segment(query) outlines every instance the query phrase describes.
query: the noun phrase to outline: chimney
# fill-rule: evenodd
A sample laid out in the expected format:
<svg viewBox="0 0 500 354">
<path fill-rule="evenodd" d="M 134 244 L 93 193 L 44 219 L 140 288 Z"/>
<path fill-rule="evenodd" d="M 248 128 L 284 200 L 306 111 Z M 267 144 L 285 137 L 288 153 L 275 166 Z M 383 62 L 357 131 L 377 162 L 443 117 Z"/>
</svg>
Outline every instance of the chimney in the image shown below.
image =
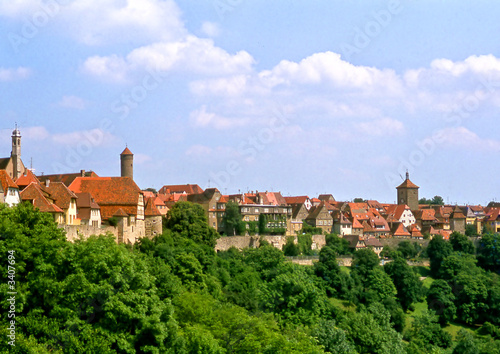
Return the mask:
<svg viewBox="0 0 500 354">
<path fill-rule="evenodd" d="M 50 184 L 50 180 L 47 178 L 45 181 L 45 187 L 48 188 L 49 188 Z"/>
<path fill-rule="evenodd" d="M 85 170 L 81 169 L 83 170 L 80 171 L 81 177 L 85 177 Z"/>
</svg>

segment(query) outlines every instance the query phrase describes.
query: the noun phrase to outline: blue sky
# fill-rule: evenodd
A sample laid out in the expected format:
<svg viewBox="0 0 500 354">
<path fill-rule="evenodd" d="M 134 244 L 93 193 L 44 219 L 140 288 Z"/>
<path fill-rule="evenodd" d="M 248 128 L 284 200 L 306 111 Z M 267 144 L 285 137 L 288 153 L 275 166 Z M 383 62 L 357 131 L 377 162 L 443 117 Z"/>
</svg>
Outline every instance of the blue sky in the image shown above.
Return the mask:
<svg viewBox="0 0 500 354">
<path fill-rule="evenodd" d="M 32 158 L 35 172 L 48 174 L 92 170 L 102 176 L 119 175 L 119 155 L 127 144 L 135 155 L 135 180 L 141 188 L 159 188 L 165 184 L 198 183 L 202 188 L 217 187 L 224 193 L 272 190 L 289 195 L 332 193 L 339 201 L 360 197 L 394 203 L 397 185 L 408 168 L 412 181 L 421 187 L 419 195 L 430 198 L 438 194 L 451 203 L 484 203 L 499 198 L 500 183 L 495 182 L 499 171 L 500 49 L 498 16 L 500 5 L 490 1 L 275 1 L 221 0 L 176 2 L 155 0 L 22 0 L 14 1 L 0 0 L 0 155 L 9 156 L 11 131 L 17 121 L 23 136 L 23 161 L 29 165 Z"/>
</svg>

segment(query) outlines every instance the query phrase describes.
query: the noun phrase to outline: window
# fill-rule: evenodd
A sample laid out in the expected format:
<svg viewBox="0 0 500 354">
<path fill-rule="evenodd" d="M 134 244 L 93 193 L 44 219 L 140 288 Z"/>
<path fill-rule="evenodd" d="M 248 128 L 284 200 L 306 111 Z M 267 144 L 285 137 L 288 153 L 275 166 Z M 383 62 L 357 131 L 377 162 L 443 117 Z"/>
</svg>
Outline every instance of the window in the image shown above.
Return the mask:
<svg viewBox="0 0 500 354">
<path fill-rule="evenodd" d="M 257 208 L 255 208 L 255 213 L 259 213 L 259 209 Z"/>
<path fill-rule="evenodd" d="M 264 208 L 264 213 L 269 213 L 269 209 L 268 208 Z"/>
</svg>

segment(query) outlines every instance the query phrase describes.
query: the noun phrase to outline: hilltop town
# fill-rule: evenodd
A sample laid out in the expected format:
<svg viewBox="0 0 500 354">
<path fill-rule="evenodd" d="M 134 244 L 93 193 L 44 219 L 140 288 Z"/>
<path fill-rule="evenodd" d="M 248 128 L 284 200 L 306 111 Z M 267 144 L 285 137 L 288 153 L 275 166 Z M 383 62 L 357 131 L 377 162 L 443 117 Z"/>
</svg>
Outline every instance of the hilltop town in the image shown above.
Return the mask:
<svg viewBox="0 0 500 354">
<path fill-rule="evenodd" d="M 440 235 L 446 240 L 453 231 L 471 235 L 480 235 L 484 231 L 500 232 L 500 206 L 493 203 L 485 207 L 478 205 L 450 205 L 426 203 L 419 205 L 419 186 L 412 182 L 407 171 L 405 181 L 396 187 L 397 204 L 382 203 L 375 200 L 336 201 L 332 194 L 322 194 L 318 196 L 282 196 L 280 192 L 256 191 L 225 196 L 216 188 L 202 189 L 198 184 L 165 185 L 157 190 L 141 190 L 133 180 L 134 156 L 127 146 L 120 155 L 121 169 L 120 176 L 103 177 L 92 171 L 81 170 L 74 173 L 36 176 L 21 160 L 21 131 L 16 127 L 12 134 L 12 149 L 10 157 L 0 158 L 0 202 L 12 206 L 22 202 L 29 202 L 42 211 L 52 214 L 55 222 L 66 231 L 69 241 L 81 236 L 112 233 L 118 243 L 134 243 L 144 237 L 150 238 L 162 233 L 162 219 L 175 203 L 186 201 L 201 205 L 207 216 L 209 225 L 222 234 L 226 233 L 225 217 L 227 204 L 237 205 L 244 231 L 239 234 L 251 236 L 265 234 L 291 236 L 301 234 L 303 227 L 313 227 L 317 233 L 327 234 L 334 233 L 348 240 L 353 249 L 371 246 L 376 249 L 380 247 L 380 239 L 397 238 L 418 240 Z"/>
</svg>

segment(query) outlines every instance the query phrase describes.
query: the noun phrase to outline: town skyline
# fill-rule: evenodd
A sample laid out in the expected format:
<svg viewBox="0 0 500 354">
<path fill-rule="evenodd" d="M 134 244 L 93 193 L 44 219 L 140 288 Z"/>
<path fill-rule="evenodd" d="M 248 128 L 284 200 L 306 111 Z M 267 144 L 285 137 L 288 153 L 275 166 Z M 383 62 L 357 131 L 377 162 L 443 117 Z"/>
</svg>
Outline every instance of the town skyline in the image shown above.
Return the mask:
<svg viewBox="0 0 500 354">
<path fill-rule="evenodd" d="M 314 3 L 219 1 L 192 4 L 172 1 L 149 0 L 70 2 L 11 1 L 0 5 L 0 27 L 5 35 L 0 40 L 0 86 L 4 93 L 0 115 L 0 149 L 6 157 L 10 150 L 10 136 L 16 121 L 23 136 L 23 162 L 30 167 L 32 161 L 37 174 L 73 173 L 81 169 L 92 170 L 101 176 L 119 176 L 120 164 L 117 156 L 127 145 L 135 155 L 135 179 L 140 188 L 159 188 L 165 184 L 198 183 L 202 188 L 217 187 L 224 195 L 255 190 L 279 191 L 284 195 L 317 195 L 331 192 L 337 200 L 370 199 L 392 203 L 406 170 L 420 187 L 420 196 L 430 198 L 438 194 L 449 204 L 485 204 L 499 199 L 499 184 L 484 182 L 499 173 L 496 162 L 500 147 L 497 125 L 500 102 L 500 49 L 493 36 L 498 26 L 493 4 L 471 4 L 465 1 L 426 3 L 394 1 L 355 2 L 325 1 Z"/>
</svg>

